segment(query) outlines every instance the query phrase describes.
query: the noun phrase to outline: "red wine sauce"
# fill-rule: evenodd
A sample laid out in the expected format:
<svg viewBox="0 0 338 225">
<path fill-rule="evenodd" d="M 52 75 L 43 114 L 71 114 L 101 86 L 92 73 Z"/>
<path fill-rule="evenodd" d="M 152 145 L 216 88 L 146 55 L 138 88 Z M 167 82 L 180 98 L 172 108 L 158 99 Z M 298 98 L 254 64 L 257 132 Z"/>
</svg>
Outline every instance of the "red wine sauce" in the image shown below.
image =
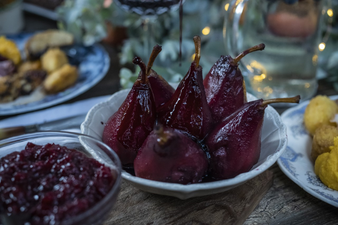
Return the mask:
<svg viewBox="0 0 338 225">
<path fill-rule="evenodd" d="M 182 56 L 182 30 L 183 24 L 182 26 L 183 18 L 183 0 L 180 0 L 179 16 L 180 24 L 180 41 L 179 45 L 180 43 L 179 47 L 180 45 L 179 50 L 179 61 L 180 61 L 179 65 L 181 66 Z"/>
</svg>

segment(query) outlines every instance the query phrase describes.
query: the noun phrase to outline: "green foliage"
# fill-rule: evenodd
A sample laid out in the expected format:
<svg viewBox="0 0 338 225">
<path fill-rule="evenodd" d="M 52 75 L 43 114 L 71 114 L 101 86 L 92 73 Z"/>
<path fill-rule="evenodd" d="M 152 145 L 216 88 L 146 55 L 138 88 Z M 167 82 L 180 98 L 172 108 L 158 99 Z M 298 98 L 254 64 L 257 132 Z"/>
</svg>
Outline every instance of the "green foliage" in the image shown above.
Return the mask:
<svg viewBox="0 0 338 225">
<path fill-rule="evenodd" d="M 197 1 L 191 0 L 185 0 L 183 7 L 184 11 L 183 20 L 182 45 L 182 54 L 181 67 L 179 58 L 180 48 L 179 10 L 170 11 L 157 17 L 144 19 L 134 14 L 126 12 L 118 8 L 115 4 L 111 4 L 108 8 L 103 7 L 105 0 L 66 0 L 64 5 L 57 10 L 62 20 L 60 23 L 60 28 L 65 29 L 74 34 L 77 40 L 87 45 L 93 44 L 106 36 L 106 22 L 109 21 L 115 26 L 122 26 L 128 28 L 128 38 L 121 47 L 120 60 L 121 65 L 130 64 L 135 56 L 140 56 L 146 63 L 150 55 L 151 48 L 157 43 L 162 46 L 162 51 L 156 60 L 153 68 L 161 75 L 170 82 L 178 82 L 187 72 L 191 62 L 194 50 L 193 35 L 200 35 L 202 39 L 202 52 L 203 56 L 200 63 L 210 68 L 213 63 L 214 57 L 209 58 L 209 55 L 214 55 L 218 58 L 224 49 L 222 40 L 223 18 L 225 13 L 224 8 L 226 1 L 220 0 Z M 123 88 L 131 87 L 137 77 L 139 69 L 136 66 L 133 72 L 125 67 L 120 70 L 120 83 Z M 201 34 L 202 29 L 207 26 L 211 29 L 210 35 L 205 36 Z M 210 41 L 214 46 L 210 48 Z"/>
<path fill-rule="evenodd" d="M 68 31 L 74 35 L 76 40 L 86 45 L 91 45 L 96 42 L 101 40 L 107 35 L 106 30 L 106 21 L 113 15 L 114 11 L 114 7 L 104 7 L 104 0 L 66 0 L 62 6 L 58 7 L 57 12 L 61 19 L 58 23 L 59 28 L 63 29 Z"/>
</svg>

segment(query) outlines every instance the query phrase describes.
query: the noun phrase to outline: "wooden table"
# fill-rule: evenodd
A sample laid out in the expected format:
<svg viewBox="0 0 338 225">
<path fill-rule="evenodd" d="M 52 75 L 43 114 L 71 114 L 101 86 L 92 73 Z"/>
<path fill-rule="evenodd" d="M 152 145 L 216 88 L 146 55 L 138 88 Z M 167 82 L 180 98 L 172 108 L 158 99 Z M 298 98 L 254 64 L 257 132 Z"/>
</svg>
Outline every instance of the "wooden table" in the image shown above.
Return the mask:
<svg viewBox="0 0 338 225">
<path fill-rule="evenodd" d="M 275 163 L 268 171 L 233 190 L 227 192 L 199 198 L 195 198 L 183 201 L 175 198 L 151 194 L 142 192 L 125 182 L 123 182 L 121 192 L 115 208 L 110 215 L 104 224 L 218 224 L 256 224 L 337 224 L 338 218 L 337 208 L 330 205 L 312 196 L 306 192 L 289 179 L 279 168 Z M 120 89 L 118 73 L 120 67 L 117 55 L 118 49 L 105 44 L 104 46 L 111 58 L 110 68 L 104 79 L 85 93 L 64 103 L 69 103 L 92 97 L 112 94 Z M 32 31 L 56 28 L 56 23 L 41 17 L 26 13 L 25 18 L 26 25 L 24 31 L 28 32 Z M 333 95 L 337 93 L 330 84 L 320 81 L 319 84 L 318 94 Z M 286 109 L 277 109 L 281 113 Z M 6 117 L 0 117 L 1 120 Z"/>
</svg>

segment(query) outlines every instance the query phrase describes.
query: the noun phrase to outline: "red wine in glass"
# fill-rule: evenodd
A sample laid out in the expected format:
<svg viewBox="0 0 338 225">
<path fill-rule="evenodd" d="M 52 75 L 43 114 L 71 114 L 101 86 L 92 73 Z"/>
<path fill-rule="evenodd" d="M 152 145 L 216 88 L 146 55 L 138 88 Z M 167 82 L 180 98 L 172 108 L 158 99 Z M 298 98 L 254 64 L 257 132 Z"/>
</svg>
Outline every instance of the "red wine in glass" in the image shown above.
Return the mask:
<svg viewBox="0 0 338 225">
<path fill-rule="evenodd" d="M 170 10 L 175 10 L 179 7 L 180 3 L 180 0 L 115 0 L 116 3 L 124 10 L 138 14 L 142 16 L 148 16 L 159 15 L 164 13 Z"/>
</svg>

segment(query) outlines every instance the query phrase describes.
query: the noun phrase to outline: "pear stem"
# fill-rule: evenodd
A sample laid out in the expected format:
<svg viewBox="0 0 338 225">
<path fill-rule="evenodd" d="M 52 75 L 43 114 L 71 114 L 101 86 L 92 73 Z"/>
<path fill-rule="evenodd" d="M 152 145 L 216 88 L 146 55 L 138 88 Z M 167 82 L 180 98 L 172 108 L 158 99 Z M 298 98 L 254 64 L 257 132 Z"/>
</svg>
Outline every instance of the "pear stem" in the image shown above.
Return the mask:
<svg viewBox="0 0 338 225">
<path fill-rule="evenodd" d="M 154 128 L 154 132 L 158 137 L 159 138 L 157 140 L 158 144 L 163 146 L 168 140 L 167 136 L 164 133 L 163 125 L 161 124 L 157 124 Z"/>
<path fill-rule="evenodd" d="M 195 49 L 195 58 L 194 60 L 196 64 L 196 69 L 199 65 L 199 63 L 201 55 L 200 56 L 201 50 L 201 38 L 198 36 L 194 36 L 193 41 L 194 39 Z"/>
<path fill-rule="evenodd" d="M 133 59 L 133 63 L 139 66 L 141 70 L 141 81 L 144 85 L 147 81 L 146 70 L 146 66 L 143 61 L 142 61 L 140 57 L 136 57 Z"/>
<path fill-rule="evenodd" d="M 273 99 L 263 100 L 262 106 L 263 104 L 263 106 L 273 103 L 299 103 L 300 99 L 300 95 L 297 95 L 297 96 L 286 98 L 279 98 Z"/>
<path fill-rule="evenodd" d="M 265 44 L 261 43 L 261 44 L 254 46 L 246 50 L 241 53 L 234 59 L 234 63 L 237 64 L 238 64 L 238 63 L 243 57 L 252 52 L 253 52 L 257 51 L 262 50 L 265 48 Z"/>
<path fill-rule="evenodd" d="M 162 46 L 158 45 L 155 45 L 153 48 L 152 52 L 149 59 L 146 69 L 146 75 L 148 76 L 150 72 L 151 68 L 152 67 L 155 60 L 158 55 L 162 50 Z"/>
</svg>

